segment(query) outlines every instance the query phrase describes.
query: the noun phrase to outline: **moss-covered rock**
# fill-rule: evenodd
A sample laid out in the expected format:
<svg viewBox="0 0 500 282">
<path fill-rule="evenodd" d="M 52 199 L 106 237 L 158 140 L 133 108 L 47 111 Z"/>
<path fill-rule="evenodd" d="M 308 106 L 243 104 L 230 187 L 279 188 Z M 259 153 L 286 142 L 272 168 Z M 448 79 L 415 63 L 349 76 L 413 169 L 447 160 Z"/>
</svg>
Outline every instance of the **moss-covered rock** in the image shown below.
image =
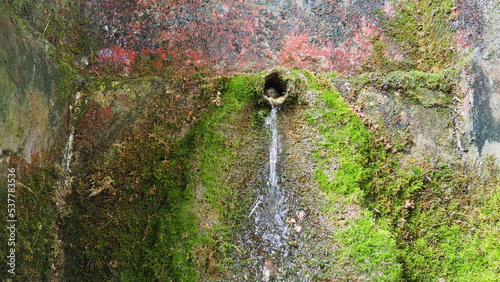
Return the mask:
<svg viewBox="0 0 500 282">
<path fill-rule="evenodd" d="M 408 71 L 416 69 L 420 71 L 436 73 L 454 67 L 463 60 L 459 59 L 459 55 L 457 51 L 457 25 L 455 19 L 460 13 L 458 1 L 449 0 L 436 2 L 424 0 L 404 0 L 400 1 L 386 1 L 379 14 L 380 25 L 383 32 L 372 37 L 373 49 L 370 56 L 364 63 L 364 69 L 370 71 L 379 71 L 386 72 L 398 70 Z"/>
</svg>

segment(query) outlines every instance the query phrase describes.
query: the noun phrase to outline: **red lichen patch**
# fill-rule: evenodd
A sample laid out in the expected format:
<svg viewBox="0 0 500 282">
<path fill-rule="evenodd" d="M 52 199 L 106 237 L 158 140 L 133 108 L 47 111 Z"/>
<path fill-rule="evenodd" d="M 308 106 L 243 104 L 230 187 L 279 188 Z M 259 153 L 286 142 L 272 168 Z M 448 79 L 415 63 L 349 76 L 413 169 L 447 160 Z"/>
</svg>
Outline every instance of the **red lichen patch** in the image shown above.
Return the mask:
<svg viewBox="0 0 500 282">
<path fill-rule="evenodd" d="M 463 3 L 461 3 L 461 7 L 457 6 L 453 7 L 453 16 L 457 21 L 461 23 L 457 31 L 456 37 L 457 39 L 456 44 L 457 50 L 464 51 L 469 49 L 475 40 L 475 37 L 480 33 L 476 30 L 479 29 L 480 24 L 478 24 L 479 18 L 478 20 L 474 14 L 482 14 L 477 11 L 477 8 L 469 6 L 468 1 L 458 1 Z"/>
<path fill-rule="evenodd" d="M 309 34 L 300 34 L 298 35 L 291 35 L 284 39 L 283 47 L 278 56 L 279 63 L 286 66 L 297 66 L 303 68 L 305 68 L 312 63 L 321 62 L 323 68 L 332 68 L 332 62 L 329 58 L 333 53 L 334 49 L 326 47 L 322 48 L 309 44 Z"/>
<path fill-rule="evenodd" d="M 360 19 L 360 23 L 361 33 L 364 37 L 374 37 L 380 34 L 377 28 L 378 24 L 376 20 L 367 18 L 366 16 L 362 16 Z"/>
<path fill-rule="evenodd" d="M 131 70 L 131 68 L 134 63 L 137 56 L 137 52 L 133 50 L 123 48 L 116 45 L 114 45 L 108 48 L 100 50 L 97 55 L 97 61 L 104 65 L 104 64 L 108 63 L 112 63 L 112 65 L 118 68 L 124 73 L 128 74 Z"/>
<path fill-rule="evenodd" d="M 457 35 L 457 47 L 461 50 L 467 50 L 471 45 L 470 39 L 468 37 L 467 39 L 467 34 L 464 34 L 460 32 L 458 32 Z"/>
<path fill-rule="evenodd" d="M 352 40 L 346 40 L 342 46 L 334 49 L 331 42 L 326 42 L 322 45 L 317 45 L 310 43 L 313 37 L 306 33 L 295 35 L 291 35 L 285 38 L 282 49 L 278 56 L 279 63 L 283 65 L 292 67 L 309 68 L 312 66 L 319 67 L 315 70 L 338 70 L 343 71 L 356 70 L 359 63 L 367 58 L 371 53 L 373 46 L 371 42 L 371 38 L 379 34 L 377 29 L 376 22 L 367 20 L 363 17 L 361 20 L 361 31 L 355 32 Z"/>
<path fill-rule="evenodd" d="M 150 64 L 153 68 L 149 71 L 155 74 L 157 68 L 165 68 L 189 70 L 205 66 L 222 72 L 259 70 L 280 64 L 295 67 L 318 70 L 339 71 L 349 71 L 356 70 L 370 53 L 372 48 L 369 38 L 378 34 L 377 25 L 370 16 L 374 10 L 382 8 L 383 0 L 374 1 L 368 5 L 356 2 L 345 4 L 335 1 L 315 1 L 315 3 L 294 3 L 285 6 L 272 3 L 260 4 L 239 1 L 235 2 L 217 1 L 207 4 L 196 1 L 139 0 L 122 2 L 117 0 L 88 0 L 86 6 L 86 12 L 96 23 L 97 28 L 102 30 L 102 40 L 108 47 L 99 51 L 97 60 L 103 68 L 107 65 L 115 66 L 112 70 L 118 74 L 132 75 L 145 73 Z M 151 53 L 155 54 L 153 65 L 146 59 Z"/>
</svg>

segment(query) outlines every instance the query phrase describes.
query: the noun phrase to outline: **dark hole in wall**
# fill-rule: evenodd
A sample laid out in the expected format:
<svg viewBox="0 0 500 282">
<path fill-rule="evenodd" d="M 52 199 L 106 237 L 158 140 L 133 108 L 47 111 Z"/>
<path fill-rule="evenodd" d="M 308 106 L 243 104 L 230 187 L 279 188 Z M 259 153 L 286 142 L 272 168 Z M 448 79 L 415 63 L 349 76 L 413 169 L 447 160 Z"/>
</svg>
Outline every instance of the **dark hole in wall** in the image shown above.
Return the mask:
<svg viewBox="0 0 500 282">
<path fill-rule="evenodd" d="M 286 94 L 287 89 L 286 84 L 280 77 L 277 73 L 273 73 L 267 77 L 265 83 L 264 88 L 264 92 L 266 96 L 273 98 L 277 98 L 282 96 Z"/>
</svg>

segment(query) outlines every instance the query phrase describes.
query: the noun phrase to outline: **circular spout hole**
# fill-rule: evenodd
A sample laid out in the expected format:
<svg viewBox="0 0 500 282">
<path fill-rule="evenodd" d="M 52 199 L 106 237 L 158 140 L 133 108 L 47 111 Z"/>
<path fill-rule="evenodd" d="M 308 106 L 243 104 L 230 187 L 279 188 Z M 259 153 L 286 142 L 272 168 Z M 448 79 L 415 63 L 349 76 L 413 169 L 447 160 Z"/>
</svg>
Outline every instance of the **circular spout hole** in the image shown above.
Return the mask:
<svg viewBox="0 0 500 282">
<path fill-rule="evenodd" d="M 278 106 L 282 104 L 285 100 L 288 94 L 287 92 L 287 88 L 286 84 L 280 77 L 277 73 L 273 73 L 267 77 L 265 81 L 263 92 L 263 96 L 264 100 L 272 106 Z"/>
</svg>

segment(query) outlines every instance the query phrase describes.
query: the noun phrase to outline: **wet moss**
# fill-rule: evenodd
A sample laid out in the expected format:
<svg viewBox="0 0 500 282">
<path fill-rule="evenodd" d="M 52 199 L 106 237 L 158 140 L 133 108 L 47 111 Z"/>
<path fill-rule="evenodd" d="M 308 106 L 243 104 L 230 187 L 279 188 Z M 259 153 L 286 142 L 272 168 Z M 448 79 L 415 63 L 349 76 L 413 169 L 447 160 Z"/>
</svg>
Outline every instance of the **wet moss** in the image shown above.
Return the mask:
<svg viewBox="0 0 500 282">
<path fill-rule="evenodd" d="M 453 101 L 454 95 L 460 95 L 454 91 L 457 75 L 457 71 L 453 70 L 445 70 L 439 73 L 428 73 L 415 70 L 410 71 L 393 71 L 386 74 L 378 73 L 365 73 L 358 76 L 352 80 L 352 84 L 355 88 L 355 91 L 359 91 L 362 87 L 369 86 L 375 87 L 383 91 L 389 92 L 395 99 L 402 98 L 407 101 L 421 105 L 425 107 L 448 107 Z"/>
<path fill-rule="evenodd" d="M 257 150 L 246 151 L 255 142 L 236 132 L 251 132 L 259 130 L 252 119 L 252 112 L 256 76 L 238 76 L 230 79 L 222 78 L 195 80 L 199 85 L 200 96 L 195 96 L 202 108 L 192 109 L 193 105 L 174 104 L 169 90 L 159 90 L 134 99 L 142 104 L 141 109 L 144 115 L 137 116 L 130 131 L 110 130 L 118 125 L 107 109 L 110 103 L 89 103 L 76 134 L 76 148 L 79 166 L 75 169 L 76 180 L 73 194 L 68 198 L 72 212 L 65 221 L 66 255 L 66 274 L 69 279 L 93 279 L 97 277 L 109 279 L 142 280 L 149 279 L 191 281 L 223 276 L 230 267 L 228 259 L 235 250 L 230 243 L 243 214 L 242 209 L 246 202 L 240 198 L 248 192 L 245 182 L 251 174 Z M 127 86 L 134 88 L 139 81 L 128 81 L 121 84 L 104 86 L 109 95 Z M 190 125 L 185 123 L 185 118 L 191 118 Z M 170 88 L 177 83 L 169 81 Z M 149 81 L 143 81 L 142 85 L 148 85 Z M 155 80 L 153 84 L 161 83 Z M 188 129 L 187 133 L 179 135 Z"/>
<path fill-rule="evenodd" d="M 321 142 L 315 155 L 318 164 L 315 174 L 315 178 L 328 197 L 328 202 L 343 206 L 346 210 L 349 205 L 356 205 L 372 187 L 373 174 L 385 159 L 387 155 L 374 133 L 369 130 L 355 113 L 343 100 L 339 92 L 333 89 L 327 90 L 323 89 L 320 98 L 324 101 L 325 109 L 315 109 L 309 115 L 309 122 L 318 128 L 321 134 Z M 390 281 L 400 278 L 402 270 L 397 254 L 397 246 L 396 241 L 387 222 L 374 220 L 375 217 L 371 210 L 367 209 L 360 214 L 354 214 L 345 220 L 346 228 L 341 228 L 332 235 L 341 246 L 337 254 L 339 260 L 338 265 L 343 264 L 349 265 L 343 274 L 341 270 L 331 270 L 330 277 L 345 277 L 349 275 L 356 275 L 352 279 L 359 276 L 378 281 Z M 339 219 L 327 207 L 323 207 L 325 214 L 332 214 L 331 220 L 335 222 Z"/>
<path fill-rule="evenodd" d="M 356 275 L 376 280 L 409 280 L 413 281 L 445 279 L 474 280 L 493 277 L 498 270 L 496 262 L 498 252 L 491 252 L 496 244 L 491 244 L 498 232 L 493 230 L 492 221 L 498 220 L 498 214 L 489 208 L 498 202 L 498 168 L 491 159 L 483 170 L 462 161 L 451 163 L 440 161 L 438 156 L 418 155 L 412 157 L 386 148 L 383 131 L 371 132 L 355 113 L 347 105 L 336 91 L 323 89 L 321 97 L 327 107 L 310 111 L 309 123 L 318 127 L 321 133 L 316 154 L 318 165 L 315 177 L 319 184 L 327 193 L 328 201 L 334 206 L 342 206 L 349 215 L 340 217 L 328 207 L 324 207 L 324 212 L 332 214 L 332 220 L 340 222 L 340 230 L 334 234 L 342 247 L 336 256 L 353 268 L 346 268 L 344 275 Z M 415 83 L 420 86 L 441 91 L 450 91 L 448 84 L 439 76 L 415 72 L 410 74 L 400 73 L 390 73 L 386 80 L 370 77 L 361 78 L 362 83 L 386 83 L 392 87 L 410 91 Z M 384 269 L 377 273 L 372 272 L 381 265 L 385 265 Z M 356 213 L 352 206 L 360 205 L 360 210 Z M 330 275 L 343 275 L 333 271 Z"/>
<path fill-rule="evenodd" d="M 453 22 L 456 16 L 456 1 L 451 0 L 441 1 L 413 0 L 406 0 L 393 3 L 394 15 L 389 15 L 379 12 L 380 21 L 384 34 L 373 39 L 374 51 L 363 67 L 369 71 L 379 70 L 386 72 L 397 70 L 406 70 L 416 69 L 420 71 L 438 73 L 457 64 L 458 58 L 455 52 L 456 41 L 455 30 Z M 404 57 L 396 59 L 386 55 L 393 53 L 399 53 Z M 393 47 L 395 43 L 397 48 Z"/>
<path fill-rule="evenodd" d="M 192 130 L 190 139 L 194 141 L 195 149 L 192 155 L 189 186 L 198 195 L 196 209 L 200 223 L 200 231 L 206 238 L 192 250 L 197 257 L 195 266 L 201 280 L 214 279 L 227 279 L 234 271 L 235 257 L 239 249 L 234 244 L 236 236 L 247 216 L 247 210 L 252 192 L 250 188 L 254 174 L 258 166 L 261 148 L 255 137 L 261 135 L 262 125 L 258 126 L 258 115 L 253 114 L 257 106 L 255 99 L 255 85 L 258 75 L 234 76 L 227 80 L 219 96 L 220 100 L 212 106 L 212 110 L 206 114 Z"/>
<path fill-rule="evenodd" d="M 17 235 L 15 248 L 16 250 L 16 275 L 12 276 L 3 271 L 1 273 L 2 280 L 9 278 L 15 277 L 22 280 L 49 279 L 52 271 L 50 265 L 56 260 L 55 237 L 57 231 L 55 227 L 56 221 L 55 211 L 54 207 L 55 203 L 55 197 L 53 187 L 56 182 L 55 171 L 45 168 L 40 168 L 27 174 L 21 166 L 13 165 L 17 170 L 16 176 L 17 180 L 16 199 L 16 208 L 17 214 L 16 233 Z M 3 225 L 7 226 L 4 220 Z M 1 197 L 6 201 L 5 197 Z"/>
</svg>

